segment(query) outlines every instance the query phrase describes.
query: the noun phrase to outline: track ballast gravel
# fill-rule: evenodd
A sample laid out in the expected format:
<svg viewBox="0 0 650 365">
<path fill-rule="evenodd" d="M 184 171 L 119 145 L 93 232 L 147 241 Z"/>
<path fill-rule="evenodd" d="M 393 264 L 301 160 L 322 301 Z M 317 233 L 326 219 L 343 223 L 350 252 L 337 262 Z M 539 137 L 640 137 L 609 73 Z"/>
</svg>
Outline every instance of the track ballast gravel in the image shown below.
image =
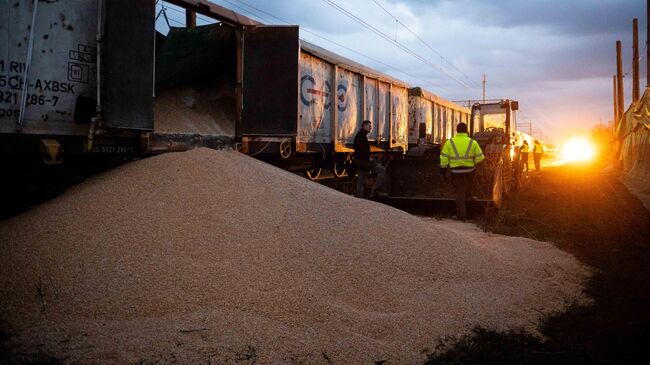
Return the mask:
<svg viewBox="0 0 650 365">
<path fill-rule="evenodd" d="M 71 362 L 90 363 L 187 362 L 264 363 L 367 363 L 384 360 L 390 363 L 420 363 L 443 337 L 464 335 L 477 325 L 500 330 L 523 327 L 533 331 L 542 316 L 562 310 L 572 303 L 586 301 L 581 287 L 590 275 L 588 268 L 550 244 L 527 239 L 485 234 L 467 224 L 425 220 L 380 204 L 351 197 L 232 151 L 197 150 L 163 155 L 131 163 L 90 179 L 29 212 L 0 223 L 0 315 L 15 335 L 10 341 L 14 351 L 43 353 Z"/>
</svg>

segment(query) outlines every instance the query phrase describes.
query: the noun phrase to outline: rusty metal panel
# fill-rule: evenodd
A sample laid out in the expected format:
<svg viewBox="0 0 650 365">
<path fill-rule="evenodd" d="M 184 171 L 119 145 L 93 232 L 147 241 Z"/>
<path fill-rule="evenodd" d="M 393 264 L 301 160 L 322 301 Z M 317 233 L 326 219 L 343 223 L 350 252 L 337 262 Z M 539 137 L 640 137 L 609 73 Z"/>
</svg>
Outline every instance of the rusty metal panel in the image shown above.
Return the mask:
<svg viewBox="0 0 650 365">
<path fill-rule="evenodd" d="M 372 123 L 372 130 L 368 135 L 368 139 L 376 141 L 379 133 L 379 129 L 377 128 L 378 110 L 378 91 L 377 80 L 370 78 L 366 78 L 364 82 L 364 96 L 365 120 L 370 120 Z"/>
<path fill-rule="evenodd" d="M 300 58 L 300 113 L 299 117 L 297 141 L 301 143 L 327 143 L 331 142 L 331 125 L 332 103 L 334 99 L 332 75 L 333 73 L 333 65 L 318 58 L 312 56 L 306 53 L 301 53 Z"/>
<path fill-rule="evenodd" d="M 35 9 L 34 1 L 17 1 L 0 1 L 0 133 L 14 133 L 20 129 L 19 122 L 22 122 L 22 133 L 30 134 L 87 135 L 88 126 L 80 123 L 88 122 L 94 113 L 96 81 L 96 44 L 98 0 L 38 1 Z M 31 47 L 31 61 L 27 68 L 30 43 Z M 19 121 L 19 114 L 24 107 L 23 119 Z"/>
<path fill-rule="evenodd" d="M 105 2 L 105 11 L 104 40 L 102 48 L 102 60 L 106 64 L 102 65 L 103 81 L 102 87 L 104 119 L 109 127 L 117 128 L 147 130 L 153 130 L 153 73 L 154 43 L 155 33 L 154 28 L 155 4 L 153 0 L 111 0 Z"/>
<path fill-rule="evenodd" d="M 409 95 L 418 96 L 422 97 L 437 104 L 457 110 L 460 110 L 466 113 L 470 113 L 470 109 L 456 103 L 447 100 L 437 95 L 419 87 L 415 87 L 410 89 L 409 90 Z"/>
<path fill-rule="evenodd" d="M 376 129 L 378 133 L 377 138 L 379 142 L 383 142 L 388 141 L 390 133 L 389 112 L 390 112 L 389 107 L 390 101 L 389 84 L 379 82 L 378 87 L 377 112 L 376 120 L 374 123 Z"/>
<path fill-rule="evenodd" d="M 340 67 L 359 74 L 368 77 L 402 87 L 410 87 L 407 83 L 403 81 L 358 63 L 328 50 L 306 41 L 301 40 L 301 46 L 302 50 L 314 55 Z"/>
<path fill-rule="evenodd" d="M 443 123 L 445 123 L 445 139 L 448 139 L 454 136 L 454 130 L 452 130 L 451 119 L 451 109 L 447 108 L 448 107 L 443 107 L 444 111 L 443 118 Z"/>
<path fill-rule="evenodd" d="M 442 131 L 443 131 L 442 122 L 442 107 L 436 103 L 433 104 L 434 116 L 434 130 L 433 143 L 437 143 L 440 144 L 442 140 L 443 136 Z"/>
<path fill-rule="evenodd" d="M 336 144 L 353 144 L 355 135 L 361 126 L 362 118 L 361 99 L 363 96 L 361 86 L 361 75 L 352 72 L 344 69 L 340 68 L 337 78 L 337 104 L 338 116 L 336 132 Z"/>
<path fill-rule="evenodd" d="M 241 135 L 297 135 L 299 99 L 299 39 L 297 26 L 256 26 L 245 28 L 244 32 L 243 81 L 243 103 Z"/>
<path fill-rule="evenodd" d="M 433 111 L 432 102 L 420 96 L 409 96 L 409 117 L 408 138 L 409 144 L 416 144 L 420 138 L 424 138 L 428 141 L 430 141 L 432 137 L 433 127 Z M 419 126 L 422 122 L 426 125 L 426 136 L 419 136 Z"/>
<path fill-rule="evenodd" d="M 401 148 L 405 151 L 407 150 L 408 140 L 408 90 L 405 88 L 393 86 L 391 92 L 391 116 L 392 116 L 390 144 L 390 148 Z"/>
</svg>

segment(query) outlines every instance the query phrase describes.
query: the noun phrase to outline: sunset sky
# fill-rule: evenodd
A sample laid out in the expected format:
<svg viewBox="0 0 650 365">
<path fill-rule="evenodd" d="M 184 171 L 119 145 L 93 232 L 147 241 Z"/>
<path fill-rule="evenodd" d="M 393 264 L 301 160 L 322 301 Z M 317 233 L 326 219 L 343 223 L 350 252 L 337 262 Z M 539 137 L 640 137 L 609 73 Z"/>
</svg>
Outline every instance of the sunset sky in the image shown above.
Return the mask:
<svg viewBox="0 0 650 365">
<path fill-rule="evenodd" d="M 213 2 L 265 23 L 283 25 L 287 23 L 300 25 L 302 38 L 349 58 L 433 92 L 449 100 L 480 99 L 482 95 L 481 76 L 487 74 L 487 98 L 506 98 L 520 100 L 519 123 L 529 123 L 557 142 L 574 132 L 587 131 L 596 124 L 612 120 L 612 75 L 616 73 L 615 42 L 622 39 L 626 107 L 631 100 L 632 54 L 632 18 L 638 17 L 641 64 L 641 87 L 646 86 L 646 0 L 549 0 L 541 1 L 509 0 L 489 1 L 467 0 L 441 1 L 425 0 L 216 0 Z M 337 5 L 389 38 L 385 39 L 337 10 Z M 395 46 L 395 41 L 425 59 L 426 63 Z M 169 11 L 172 22 L 185 20 L 180 12 Z M 196 23 L 205 24 L 201 16 Z"/>
</svg>

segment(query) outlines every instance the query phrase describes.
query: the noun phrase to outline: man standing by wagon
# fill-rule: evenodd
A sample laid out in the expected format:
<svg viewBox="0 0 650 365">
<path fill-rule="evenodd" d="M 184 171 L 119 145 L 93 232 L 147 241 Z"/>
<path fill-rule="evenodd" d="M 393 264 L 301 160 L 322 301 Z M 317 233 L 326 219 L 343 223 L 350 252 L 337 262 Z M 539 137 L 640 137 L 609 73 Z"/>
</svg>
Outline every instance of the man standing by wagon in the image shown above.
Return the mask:
<svg viewBox="0 0 650 365">
<path fill-rule="evenodd" d="M 354 163 L 357 173 L 356 195 L 359 199 L 364 197 L 365 186 L 369 172 L 372 171 L 376 176 L 375 182 L 371 190 L 370 197 L 374 198 L 377 189 L 383 184 L 385 173 L 385 168 L 370 157 L 370 145 L 367 136 L 372 128 L 371 122 L 368 120 L 364 120 L 359 131 L 356 135 L 354 141 Z M 377 193 L 377 195 L 386 195 Z"/>
<path fill-rule="evenodd" d="M 520 148 L 520 155 L 522 171 L 523 171 L 529 172 L 528 157 L 530 149 L 528 143 L 528 141 L 524 140 L 522 145 Z M 525 166 L 525 171 L 524 169 Z"/>
<path fill-rule="evenodd" d="M 440 160 L 442 176 L 448 176 L 448 170 L 451 169 L 451 182 L 454 188 L 457 211 L 456 219 L 466 219 L 466 202 L 467 198 L 470 194 L 474 173 L 476 166 L 484 160 L 484 156 L 480 147 L 477 142 L 469 137 L 467 133 L 468 129 L 466 123 L 459 123 L 456 128 L 457 134 L 452 138 L 447 140 L 442 150 Z"/>
</svg>

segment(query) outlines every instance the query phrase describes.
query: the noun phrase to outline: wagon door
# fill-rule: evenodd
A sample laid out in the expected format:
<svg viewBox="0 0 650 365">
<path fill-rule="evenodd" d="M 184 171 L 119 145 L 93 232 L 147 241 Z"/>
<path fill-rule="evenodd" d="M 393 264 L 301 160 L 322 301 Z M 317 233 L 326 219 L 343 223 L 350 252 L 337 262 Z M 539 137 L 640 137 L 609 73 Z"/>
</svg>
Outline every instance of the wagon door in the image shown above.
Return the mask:
<svg viewBox="0 0 650 365">
<path fill-rule="evenodd" d="M 105 48 L 102 52 L 102 56 L 105 63 L 103 73 L 103 87 L 104 117 L 108 126 L 117 128 L 153 130 L 153 82 L 154 74 L 153 65 L 155 32 L 154 27 L 155 3 L 150 0 L 105 0 L 106 10 L 104 33 L 104 42 Z"/>
<path fill-rule="evenodd" d="M 254 26 L 245 28 L 244 32 L 243 79 L 243 102 L 241 134 L 252 136 L 296 136 L 297 130 L 299 101 L 299 66 L 300 48 L 297 26 Z"/>
</svg>

